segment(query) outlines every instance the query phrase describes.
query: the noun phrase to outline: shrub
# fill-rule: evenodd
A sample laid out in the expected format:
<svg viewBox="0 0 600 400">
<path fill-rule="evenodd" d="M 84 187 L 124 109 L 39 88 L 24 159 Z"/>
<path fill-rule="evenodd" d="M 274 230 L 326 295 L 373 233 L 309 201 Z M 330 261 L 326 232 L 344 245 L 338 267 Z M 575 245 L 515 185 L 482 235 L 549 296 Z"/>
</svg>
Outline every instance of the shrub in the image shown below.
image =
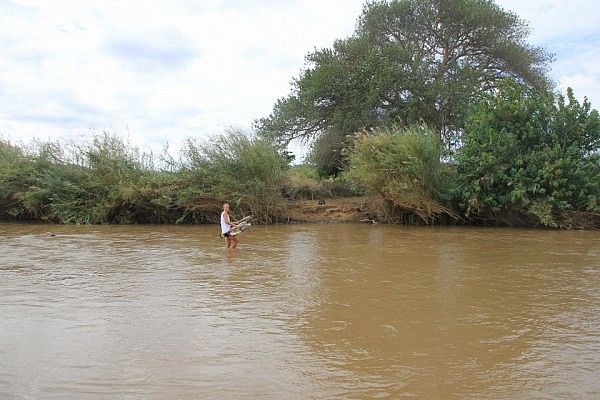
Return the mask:
<svg viewBox="0 0 600 400">
<path fill-rule="evenodd" d="M 438 201 L 449 196 L 443 192 L 445 187 L 442 180 L 445 168 L 441 162 L 441 147 L 438 134 L 427 127 L 416 125 L 406 128 L 392 128 L 375 130 L 372 134 L 365 133 L 358 136 L 349 158 L 350 162 L 349 175 L 382 196 L 389 205 L 393 217 L 395 212 L 416 214 L 425 224 L 433 222 L 442 215 L 454 216 L 453 212 Z"/>
<path fill-rule="evenodd" d="M 276 219 L 281 207 L 281 186 L 289 160 L 268 142 L 234 131 L 230 131 L 204 144 L 199 144 L 190 138 L 184 150 L 184 163 L 180 165 L 167 155 L 168 171 L 157 170 L 152 153 L 142 152 L 117 136 L 106 133 L 93 138 L 92 142 L 77 146 L 35 142 L 29 147 L 13 145 L 5 141 L 0 141 L 0 218 L 86 224 L 117 223 L 213 222 L 217 220 L 223 201 L 228 201 L 242 213 L 256 214 L 258 221 L 270 222 Z"/>
<path fill-rule="evenodd" d="M 276 220 L 282 207 L 281 185 L 285 177 L 288 160 L 280 154 L 269 140 L 246 135 L 239 131 L 229 130 L 223 135 L 215 137 L 206 144 L 189 139 L 184 148 L 184 160 L 183 173 L 188 185 L 183 196 L 185 206 L 189 208 L 195 202 L 209 202 L 219 204 L 228 200 L 234 209 L 243 214 L 254 214 L 258 221 L 269 222 Z"/>
<path fill-rule="evenodd" d="M 590 104 L 586 99 L 582 105 L 575 99 L 571 88 L 567 92 L 567 97 L 538 92 L 507 80 L 502 86 L 498 94 L 489 97 L 471 111 L 464 137 L 464 144 L 459 155 L 459 180 L 463 209 L 466 214 L 477 219 L 497 221 L 512 224 L 539 224 L 556 227 L 565 225 L 566 212 L 600 213 L 600 119 L 597 111 L 591 109 Z"/>
</svg>

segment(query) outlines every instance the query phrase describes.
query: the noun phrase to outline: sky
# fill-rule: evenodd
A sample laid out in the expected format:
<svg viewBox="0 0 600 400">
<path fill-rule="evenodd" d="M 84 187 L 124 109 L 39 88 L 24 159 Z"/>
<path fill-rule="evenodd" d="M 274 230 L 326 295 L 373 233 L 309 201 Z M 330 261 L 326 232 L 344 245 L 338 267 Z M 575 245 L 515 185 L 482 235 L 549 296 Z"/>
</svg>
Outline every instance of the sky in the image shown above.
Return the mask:
<svg viewBox="0 0 600 400">
<path fill-rule="evenodd" d="M 330 47 L 335 39 L 351 36 L 364 0 L 147 0 L 143 1 L 85 0 L 0 0 L 0 138 L 25 143 L 34 138 L 44 140 L 79 141 L 104 131 L 110 131 L 145 149 L 160 151 L 166 143 L 174 153 L 187 137 L 206 138 L 232 127 L 250 130 L 254 120 L 269 115 L 276 100 L 289 94 L 292 81 L 305 65 L 305 55 L 317 48 Z M 498 4 L 529 22 L 531 29 L 530 43 L 544 47 L 556 56 L 550 74 L 561 90 L 572 86 L 578 99 L 588 96 L 594 108 L 600 108 L 600 0 L 498 0 Z M 300 147 L 293 149 L 298 154 L 304 153 Z"/>
</svg>

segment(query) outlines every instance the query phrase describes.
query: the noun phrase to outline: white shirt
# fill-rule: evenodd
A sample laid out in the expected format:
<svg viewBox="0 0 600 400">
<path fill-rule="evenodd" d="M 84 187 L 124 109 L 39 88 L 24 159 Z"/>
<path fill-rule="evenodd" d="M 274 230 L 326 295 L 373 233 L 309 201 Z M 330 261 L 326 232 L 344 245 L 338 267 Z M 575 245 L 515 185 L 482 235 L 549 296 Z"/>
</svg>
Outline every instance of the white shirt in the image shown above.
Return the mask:
<svg viewBox="0 0 600 400">
<path fill-rule="evenodd" d="M 226 223 L 225 220 L 225 212 L 224 210 L 221 214 L 221 226 L 222 234 L 224 234 L 230 231 L 231 229 L 231 225 Z"/>
</svg>

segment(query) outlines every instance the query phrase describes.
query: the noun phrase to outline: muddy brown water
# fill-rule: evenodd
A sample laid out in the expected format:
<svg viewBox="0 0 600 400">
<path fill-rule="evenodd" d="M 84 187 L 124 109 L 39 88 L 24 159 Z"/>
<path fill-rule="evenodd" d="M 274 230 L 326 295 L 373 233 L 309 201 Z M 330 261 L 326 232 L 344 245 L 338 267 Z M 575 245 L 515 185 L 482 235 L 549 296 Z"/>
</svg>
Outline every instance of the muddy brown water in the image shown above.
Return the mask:
<svg viewBox="0 0 600 400">
<path fill-rule="evenodd" d="M 255 227 L 240 236 L 241 246 L 235 251 L 224 251 L 217 226 L 61 226 L 0 224 L 0 399 L 362 399 L 385 398 L 452 399 L 600 399 L 600 232 L 467 228 L 437 228 L 370 225 L 296 225 Z"/>
</svg>

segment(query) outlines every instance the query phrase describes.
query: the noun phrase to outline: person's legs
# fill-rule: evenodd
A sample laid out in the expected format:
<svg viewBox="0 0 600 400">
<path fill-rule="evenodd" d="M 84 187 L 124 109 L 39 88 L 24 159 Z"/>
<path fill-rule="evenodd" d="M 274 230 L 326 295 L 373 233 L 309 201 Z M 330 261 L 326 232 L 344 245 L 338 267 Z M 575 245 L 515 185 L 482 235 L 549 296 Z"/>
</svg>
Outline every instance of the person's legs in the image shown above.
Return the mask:
<svg viewBox="0 0 600 400">
<path fill-rule="evenodd" d="M 231 248 L 235 249 L 237 246 L 239 242 L 237 236 L 231 236 Z"/>
<path fill-rule="evenodd" d="M 230 248 L 231 244 L 231 236 L 227 232 L 224 236 L 226 248 Z"/>
</svg>

